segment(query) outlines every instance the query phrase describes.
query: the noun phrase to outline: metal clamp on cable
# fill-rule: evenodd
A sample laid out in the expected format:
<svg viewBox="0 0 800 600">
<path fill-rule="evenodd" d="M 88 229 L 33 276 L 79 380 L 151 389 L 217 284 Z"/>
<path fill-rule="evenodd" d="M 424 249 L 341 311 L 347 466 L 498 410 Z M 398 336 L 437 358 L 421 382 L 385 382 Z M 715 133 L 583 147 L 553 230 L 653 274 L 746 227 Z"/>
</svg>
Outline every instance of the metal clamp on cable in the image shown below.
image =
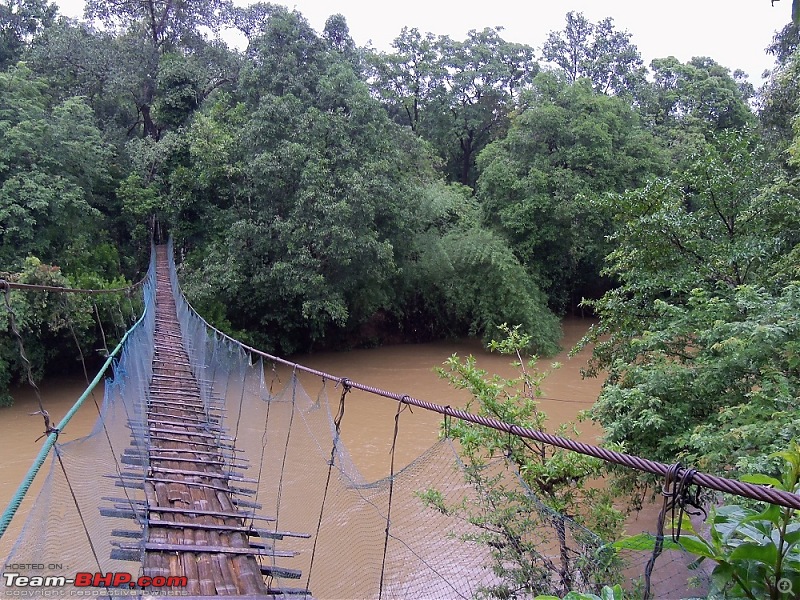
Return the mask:
<svg viewBox="0 0 800 600">
<path fill-rule="evenodd" d="M 45 432 L 36 440 L 37 442 L 44 437 L 54 433 L 57 435 L 60 433 L 60 429 L 56 427 L 52 427 L 49 414 L 46 410 L 42 409 L 32 413 L 28 413 L 32 416 L 35 415 L 42 415 L 44 420 L 45 428 Z"/>
</svg>

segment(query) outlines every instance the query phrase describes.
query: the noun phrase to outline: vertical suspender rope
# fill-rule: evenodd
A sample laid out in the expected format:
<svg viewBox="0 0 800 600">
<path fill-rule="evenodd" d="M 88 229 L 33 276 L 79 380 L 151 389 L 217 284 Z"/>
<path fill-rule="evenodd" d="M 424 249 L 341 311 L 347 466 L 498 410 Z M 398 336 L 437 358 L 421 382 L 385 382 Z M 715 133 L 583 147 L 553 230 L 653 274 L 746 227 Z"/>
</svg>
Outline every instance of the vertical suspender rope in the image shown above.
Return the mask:
<svg viewBox="0 0 800 600">
<path fill-rule="evenodd" d="M 330 459 L 328 465 L 328 471 L 316 529 L 305 589 L 306 593 L 309 593 L 310 582 L 317 544 L 321 527 L 325 504 L 329 487 L 332 472 L 335 460 L 336 451 L 339 440 L 341 422 L 345 412 L 345 400 L 347 393 L 351 390 L 350 381 L 346 378 L 342 378 L 340 382 L 343 388 L 340 400 L 338 412 L 334 420 L 335 431 L 332 446 Z"/>
<path fill-rule="evenodd" d="M 379 585 L 379 600 L 381 600 L 383 592 L 386 561 L 390 529 L 393 492 L 395 475 L 394 470 L 396 445 L 399 429 L 399 419 L 401 412 L 409 406 L 398 401 L 397 413 L 396 411 L 392 445 L 391 452 L 388 499 L 383 556 L 381 566 L 381 571 Z"/>
<path fill-rule="evenodd" d="M 286 439 L 278 484 L 275 518 L 275 531 L 279 531 L 279 519 L 282 497 L 285 469 L 293 423 L 296 407 L 296 398 L 298 382 L 296 371 L 292 373 L 292 383 L 291 408 Z"/>
<path fill-rule="evenodd" d="M 262 443 L 256 487 L 256 492 L 253 502 L 257 504 L 261 488 L 261 484 L 266 451 L 266 447 L 268 443 L 268 433 L 270 409 L 273 399 L 272 381 L 268 393 L 269 398 L 266 402 L 264 425 L 262 436 Z M 250 519 L 250 526 L 254 528 L 255 518 L 255 507 Z M 264 389 L 263 374 L 263 358 L 261 364 L 261 388 Z M 272 364 L 273 375 L 276 375 L 274 363 Z"/>
</svg>

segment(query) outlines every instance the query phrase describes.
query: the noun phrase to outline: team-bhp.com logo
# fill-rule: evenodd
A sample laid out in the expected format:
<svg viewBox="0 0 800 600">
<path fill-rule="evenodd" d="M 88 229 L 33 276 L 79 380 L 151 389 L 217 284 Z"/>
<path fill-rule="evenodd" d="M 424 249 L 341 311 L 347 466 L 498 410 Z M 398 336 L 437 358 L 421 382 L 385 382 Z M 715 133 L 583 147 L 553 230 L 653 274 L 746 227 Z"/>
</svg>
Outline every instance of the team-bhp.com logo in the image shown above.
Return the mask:
<svg viewBox="0 0 800 600">
<path fill-rule="evenodd" d="M 129 573 L 121 572 L 100 573 L 82 572 L 75 573 L 74 577 L 58 576 L 51 576 L 22 574 L 17 572 L 6 572 L 2 574 L 6 588 L 61 588 L 71 585 L 77 588 L 116 588 L 123 587 L 144 589 L 145 588 L 175 588 L 186 587 L 188 583 L 187 576 L 142 576 L 135 578 Z"/>
</svg>

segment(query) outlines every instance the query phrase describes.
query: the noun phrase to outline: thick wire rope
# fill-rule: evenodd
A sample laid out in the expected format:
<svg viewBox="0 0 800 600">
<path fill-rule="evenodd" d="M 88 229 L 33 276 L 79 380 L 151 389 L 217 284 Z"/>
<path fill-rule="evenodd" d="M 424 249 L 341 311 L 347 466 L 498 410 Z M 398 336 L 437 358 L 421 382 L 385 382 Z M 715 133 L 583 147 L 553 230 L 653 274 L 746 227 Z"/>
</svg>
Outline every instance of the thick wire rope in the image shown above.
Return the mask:
<svg viewBox="0 0 800 600">
<path fill-rule="evenodd" d="M 340 438 L 340 434 L 341 422 L 345 413 L 345 403 L 346 395 L 350 392 L 351 388 L 348 378 L 342 378 L 339 383 L 343 386 L 337 414 L 334 420 L 334 426 L 335 430 L 333 438 L 330 459 L 328 463 L 328 470 L 316 529 L 306 583 L 305 590 L 307 594 L 309 593 L 310 583 L 319 535 L 321 527 L 325 505 L 330 483 L 331 476 L 335 460 L 337 445 Z"/>
<path fill-rule="evenodd" d="M 525 428 L 496 419 L 472 414 L 465 411 L 418 399 L 412 396 L 392 392 L 339 377 L 264 352 L 242 343 L 215 328 L 202 318 L 187 302 L 190 309 L 211 330 L 250 351 L 269 360 L 297 369 L 315 376 L 341 382 L 346 380 L 351 387 L 375 395 L 395 400 L 447 416 L 478 424 L 524 438 L 600 459 L 606 462 L 663 477 L 669 469 L 670 465 L 641 457 L 611 450 L 529 428 Z M 712 475 L 700 472 L 694 474 L 693 484 L 710 489 L 756 500 L 800 510 L 800 495 L 773 488 Z"/>
</svg>

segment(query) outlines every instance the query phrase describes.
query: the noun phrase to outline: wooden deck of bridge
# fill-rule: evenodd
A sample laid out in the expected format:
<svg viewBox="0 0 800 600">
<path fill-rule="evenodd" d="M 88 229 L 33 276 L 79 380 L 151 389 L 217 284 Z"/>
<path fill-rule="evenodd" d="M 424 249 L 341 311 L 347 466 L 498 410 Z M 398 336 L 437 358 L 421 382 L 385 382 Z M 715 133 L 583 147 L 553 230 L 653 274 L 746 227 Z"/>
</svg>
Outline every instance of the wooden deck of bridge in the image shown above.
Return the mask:
<svg viewBox="0 0 800 600">
<path fill-rule="evenodd" d="M 259 506 L 245 498 L 255 493 L 248 485 L 256 482 L 239 471 L 248 467 L 221 425 L 224 412 L 221 399 L 200 392 L 202 383 L 194 377 L 182 338 L 169 278 L 166 247 L 160 245 L 157 249 L 155 330 L 153 368 L 145 435 L 149 441 L 146 454 L 135 448 L 128 450 L 122 461 L 131 464 L 144 464 L 147 469 L 145 477 L 130 473 L 123 484 L 144 489 L 145 499 L 132 504 L 118 498 L 111 516 L 129 516 L 146 521 L 146 539 L 114 542 L 118 557 L 135 556 L 140 559 L 144 549 L 143 574 L 152 577 L 187 577 L 187 586 L 174 589 L 193 596 L 225 596 L 266 598 L 291 594 L 298 598 L 309 597 L 304 589 L 272 586 L 273 578 L 300 579 L 300 570 L 275 566 L 275 559 L 295 556 L 295 552 L 275 549 L 275 541 L 309 535 L 269 529 L 270 518 L 253 515 Z"/>
</svg>

